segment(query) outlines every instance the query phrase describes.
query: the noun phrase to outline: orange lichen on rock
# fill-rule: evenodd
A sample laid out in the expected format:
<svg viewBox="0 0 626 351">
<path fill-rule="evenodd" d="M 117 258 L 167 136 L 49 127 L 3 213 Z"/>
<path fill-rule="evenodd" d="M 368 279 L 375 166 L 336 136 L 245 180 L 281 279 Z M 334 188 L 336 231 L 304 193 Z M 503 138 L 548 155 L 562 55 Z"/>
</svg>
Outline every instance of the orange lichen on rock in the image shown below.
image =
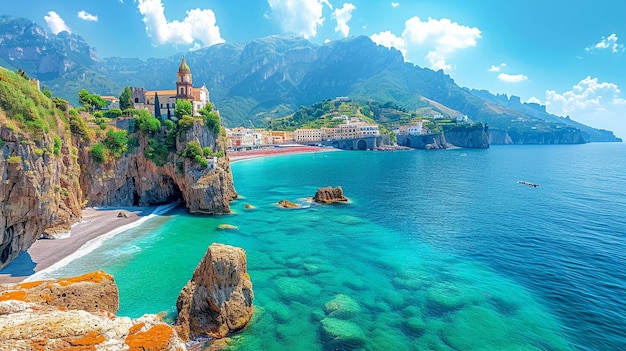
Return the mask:
<svg viewBox="0 0 626 351">
<path fill-rule="evenodd" d="M 173 332 L 172 328 L 164 324 L 158 324 L 144 332 L 138 332 L 135 334 L 130 334 L 126 339 L 126 344 L 130 347 L 130 351 L 136 351 L 163 350 L 167 348 L 171 340 Z"/>
<path fill-rule="evenodd" d="M 97 332 L 93 331 L 80 338 L 70 341 L 71 346 L 88 346 L 97 345 L 101 343 L 105 340 L 105 337 Z"/>
<path fill-rule="evenodd" d="M 18 300 L 21 301 L 27 302 L 29 301 L 26 296 L 26 292 L 21 290 L 19 291 L 13 291 L 5 292 L 0 295 L 0 301 Z"/>
<path fill-rule="evenodd" d="M 30 289 L 38 286 L 42 284 L 44 282 L 42 281 L 37 281 L 33 282 L 25 282 L 17 284 L 17 286 L 23 289 Z"/>
<path fill-rule="evenodd" d="M 134 324 L 129 330 L 129 335 L 133 335 L 138 333 L 144 327 L 145 323 L 137 323 L 139 324 Z"/>
<path fill-rule="evenodd" d="M 109 280 L 113 280 L 113 277 L 103 271 L 96 271 L 98 272 L 93 272 L 85 274 L 80 276 L 68 278 L 63 278 L 58 280 L 59 285 L 66 286 L 74 283 L 83 282 L 89 282 L 100 283 L 105 279 Z"/>
</svg>

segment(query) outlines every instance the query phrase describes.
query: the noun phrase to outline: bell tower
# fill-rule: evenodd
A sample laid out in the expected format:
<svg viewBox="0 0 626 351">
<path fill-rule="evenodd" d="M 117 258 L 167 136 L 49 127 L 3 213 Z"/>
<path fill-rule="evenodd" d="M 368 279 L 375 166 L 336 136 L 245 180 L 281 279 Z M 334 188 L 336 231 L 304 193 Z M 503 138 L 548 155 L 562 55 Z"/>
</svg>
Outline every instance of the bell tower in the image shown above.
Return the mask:
<svg viewBox="0 0 626 351">
<path fill-rule="evenodd" d="M 193 87 L 192 80 L 192 75 L 189 66 L 187 65 L 185 57 L 183 56 L 181 64 L 180 64 L 177 76 L 176 87 L 177 91 L 176 96 L 177 99 L 182 99 L 193 100 L 193 96 L 192 91 Z"/>
</svg>

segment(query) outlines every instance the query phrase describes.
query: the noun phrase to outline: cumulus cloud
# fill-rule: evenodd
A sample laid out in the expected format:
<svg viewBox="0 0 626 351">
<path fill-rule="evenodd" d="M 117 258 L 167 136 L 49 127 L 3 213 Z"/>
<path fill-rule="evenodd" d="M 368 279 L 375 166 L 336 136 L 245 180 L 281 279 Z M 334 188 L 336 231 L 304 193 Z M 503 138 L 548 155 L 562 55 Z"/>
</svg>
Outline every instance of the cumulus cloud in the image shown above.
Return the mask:
<svg viewBox="0 0 626 351">
<path fill-rule="evenodd" d="M 501 63 L 501 64 L 497 66 L 493 65 L 487 70 L 490 72 L 500 72 L 502 68 L 506 67 L 506 63 Z"/>
<path fill-rule="evenodd" d="M 216 18 L 212 10 L 208 9 L 196 9 L 188 10 L 183 21 L 174 20 L 168 22 L 164 12 L 164 7 L 161 0 L 138 0 L 138 9 L 143 16 L 143 20 L 146 25 L 146 32 L 152 39 L 154 45 L 173 44 L 177 44 L 192 45 L 194 49 L 205 47 L 224 42 L 220 34 L 219 28 L 216 24 Z"/>
<path fill-rule="evenodd" d="M 77 13 L 79 18 L 84 20 L 87 21 L 91 21 L 96 22 L 98 21 L 98 17 L 95 15 L 93 15 L 83 10 L 82 10 Z"/>
<path fill-rule="evenodd" d="M 624 52 L 626 47 L 621 43 L 617 43 L 618 39 L 617 35 L 613 33 L 608 37 L 604 37 L 597 43 L 589 47 L 585 48 L 585 50 L 591 52 L 604 50 L 608 50 L 613 53 Z"/>
<path fill-rule="evenodd" d="M 71 33 L 70 28 L 66 25 L 64 20 L 54 11 L 50 11 L 44 18 L 49 28 L 52 33 L 57 34 L 64 31 Z"/>
<path fill-rule="evenodd" d="M 349 34 L 350 28 L 348 24 L 352 17 L 352 13 L 357 7 L 351 3 L 344 3 L 342 8 L 338 8 L 334 11 L 332 16 L 336 19 L 337 25 L 335 28 L 335 32 L 341 32 L 344 37 L 347 37 Z"/>
<path fill-rule="evenodd" d="M 617 136 L 626 137 L 626 101 L 622 96 L 620 89 L 616 84 L 607 82 L 601 82 L 596 78 L 592 78 L 588 76 L 572 87 L 571 90 L 561 93 L 551 90 L 546 91 L 546 110 L 551 113 L 562 116 L 568 116 L 577 121 L 595 127 L 614 131 Z"/>
<path fill-rule="evenodd" d="M 402 52 L 403 56 L 406 57 L 406 52 L 405 43 L 404 39 L 395 35 L 389 31 L 379 32 L 381 33 L 374 34 L 370 37 L 372 41 L 379 45 L 389 48 L 394 48 Z"/>
<path fill-rule="evenodd" d="M 281 27 L 284 32 L 300 35 L 308 39 L 317 35 L 317 30 L 323 23 L 325 19 L 322 13 L 324 4 L 332 10 L 332 6 L 328 0 L 302 0 L 298 1 L 292 0 L 267 0 L 271 10 L 271 18 L 275 19 L 279 22 Z"/>
<path fill-rule="evenodd" d="M 406 53 L 405 60 L 413 62 L 420 59 L 425 59 L 431 67 L 436 70 L 440 69 L 448 70 L 453 68 L 447 61 L 448 57 L 461 49 L 472 47 L 476 45 L 476 40 L 481 37 L 481 32 L 478 28 L 461 25 L 446 18 L 440 19 L 434 19 L 429 17 L 427 21 L 423 21 L 418 17 L 413 17 L 405 22 L 405 28 L 400 38 L 394 35 L 395 39 L 393 41 L 401 46 L 396 48 Z M 371 37 L 377 44 L 387 46 L 391 38 L 385 31 Z M 388 41 L 376 41 L 382 38 Z"/>
<path fill-rule="evenodd" d="M 504 82 L 511 83 L 516 83 L 524 81 L 528 79 L 528 77 L 522 74 L 517 74 L 513 75 L 504 73 L 501 73 L 496 77 L 500 80 Z"/>
<path fill-rule="evenodd" d="M 399 6 L 400 4 L 397 2 L 392 2 L 391 5 L 394 9 L 395 8 Z"/>
</svg>

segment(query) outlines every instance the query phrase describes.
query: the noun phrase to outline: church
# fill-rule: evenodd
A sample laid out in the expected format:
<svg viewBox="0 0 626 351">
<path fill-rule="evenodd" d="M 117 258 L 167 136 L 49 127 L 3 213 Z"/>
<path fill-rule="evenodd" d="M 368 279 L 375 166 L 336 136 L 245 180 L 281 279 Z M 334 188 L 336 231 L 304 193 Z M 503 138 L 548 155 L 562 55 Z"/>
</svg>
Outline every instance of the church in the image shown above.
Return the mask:
<svg viewBox="0 0 626 351">
<path fill-rule="evenodd" d="M 198 110 L 204 108 L 209 101 L 209 92 L 205 85 L 199 88 L 194 88 L 193 84 L 191 71 L 184 56 L 177 72 L 176 89 L 166 90 L 156 90 L 148 91 L 144 88 L 135 87 L 131 87 L 133 103 L 135 109 L 147 109 L 155 116 L 159 116 L 159 111 L 161 120 L 171 118 L 175 119 L 174 114 L 175 105 L 177 100 L 182 99 L 188 100 L 192 103 L 194 116 L 199 115 Z"/>
</svg>

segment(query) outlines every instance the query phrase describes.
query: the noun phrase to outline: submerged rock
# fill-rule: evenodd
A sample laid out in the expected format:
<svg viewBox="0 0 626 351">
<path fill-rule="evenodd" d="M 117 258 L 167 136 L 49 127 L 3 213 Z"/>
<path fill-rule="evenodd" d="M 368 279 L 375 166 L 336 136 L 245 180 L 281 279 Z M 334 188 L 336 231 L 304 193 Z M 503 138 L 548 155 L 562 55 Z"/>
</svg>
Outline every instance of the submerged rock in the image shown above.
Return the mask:
<svg viewBox="0 0 626 351">
<path fill-rule="evenodd" d="M 238 227 L 230 224 L 219 224 L 217 228 L 220 230 L 238 230 Z"/>
<path fill-rule="evenodd" d="M 343 294 L 338 294 L 331 300 L 325 304 L 325 311 L 330 317 L 342 319 L 349 319 L 354 317 L 360 313 L 361 309 L 357 302 L 352 299 L 348 296 Z"/>
<path fill-rule="evenodd" d="M 240 330 L 246 326 L 252 316 L 254 309 L 252 304 L 254 295 L 252 289 L 252 285 L 246 267 L 246 255 L 243 249 L 221 244 L 212 244 L 196 269 L 191 280 L 186 284 L 179 296 L 176 304 L 178 312 L 177 326 L 182 339 L 187 340 L 206 335 L 216 338 L 222 338 L 232 332 Z"/>
<path fill-rule="evenodd" d="M 325 344 L 330 345 L 329 349 L 336 350 L 351 350 L 363 346 L 366 342 L 366 336 L 362 329 L 357 324 L 343 320 L 329 317 L 321 320 L 321 335 Z"/>
<path fill-rule="evenodd" d="M 346 202 L 349 200 L 343 195 L 343 191 L 341 186 L 335 188 L 329 187 L 319 188 L 314 196 L 313 201 L 320 203 L 327 203 L 325 204 L 341 202 Z"/>
<path fill-rule="evenodd" d="M 301 206 L 297 204 L 287 200 L 282 200 L 277 204 L 281 207 L 286 208 L 298 208 Z"/>
</svg>

